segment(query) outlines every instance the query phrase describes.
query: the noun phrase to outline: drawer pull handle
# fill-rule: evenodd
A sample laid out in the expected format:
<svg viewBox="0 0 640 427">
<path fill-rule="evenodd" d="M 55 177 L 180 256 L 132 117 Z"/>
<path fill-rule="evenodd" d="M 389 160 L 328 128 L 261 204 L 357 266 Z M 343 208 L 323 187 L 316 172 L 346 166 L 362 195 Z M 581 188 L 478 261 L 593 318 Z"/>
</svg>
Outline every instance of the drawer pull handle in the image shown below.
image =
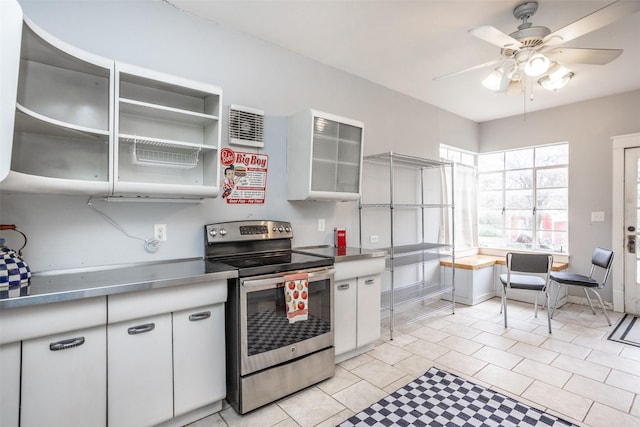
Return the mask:
<svg viewBox="0 0 640 427">
<path fill-rule="evenodd" d="M 127 331 L 129 335 L 134 335 L 149 332 L 154 330 L 155 328 L 155 324 L 153 323 L 147 323 L 149 324 L 137 325 L 139 326 L 129 327 Z"/>
<path fill-rule="evenodd" d="M 67 349 L 80 346 L 85 343 L 85 337 L 77 337 L 63 340 L 57 342 L 51 343 L 49 347 L 51 351 L 58 351 Z"/>
<path fill-rule="evenodd" d="M 368 279 L 365 281 L 365 285 L 371 285 L 375 283 L 375 280 L 373 279 Z"/>
<path fill-rule="evenodd" d="M 338 285 L 337 289 L 340 290 L 345 290 L 349 289 L 350 286 L 349 283 L 344 283 L 346 284 L 342 284 Z"/>
<path fill-rule="evenodd" d="M 211 317 L 211 313 L 210 311 L 206 311 L 206 312 L 197 313 L 189 315 L 189 321 L 198 321 L 207 319 Z"/>
</svg>

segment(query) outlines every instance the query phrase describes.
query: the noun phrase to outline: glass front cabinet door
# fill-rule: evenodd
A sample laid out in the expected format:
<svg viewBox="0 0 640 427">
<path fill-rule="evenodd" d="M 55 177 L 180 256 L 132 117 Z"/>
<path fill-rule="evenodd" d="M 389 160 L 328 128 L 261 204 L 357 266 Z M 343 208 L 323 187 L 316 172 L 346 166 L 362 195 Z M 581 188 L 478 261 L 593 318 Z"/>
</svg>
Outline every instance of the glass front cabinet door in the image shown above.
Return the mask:
<svg viewBox="0 0 640 427">
<path fill-rule="evenodd" d="M 306 110 L 290 117 L 288 124 L 288 154 L 287 158 L 288 200 L 334 200 L 339 201 L 356 200 L 360 199 L 364 124 L 357 121 L 314 110 Z"/>
</svg>

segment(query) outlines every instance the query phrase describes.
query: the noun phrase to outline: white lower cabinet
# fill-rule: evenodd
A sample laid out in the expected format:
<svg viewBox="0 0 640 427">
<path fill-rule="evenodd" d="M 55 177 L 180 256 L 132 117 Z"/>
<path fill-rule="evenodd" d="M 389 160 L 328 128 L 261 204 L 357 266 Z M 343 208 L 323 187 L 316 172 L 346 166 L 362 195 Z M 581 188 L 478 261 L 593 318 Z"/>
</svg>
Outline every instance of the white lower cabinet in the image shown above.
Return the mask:
<svg viewBox="0 0 640 427">
<path fill-rule="evenodd" d="M 335 281 L 334 307 L 335 327 L 334 332 L 336 360 L 341 361 L 354 356 L 369 349 L 370 345 L 380 337 L 380 306 L 381 274 Z"/>
<path fill-rule="evenodd" d="M 224 399 L 226 395 L 226 388 L 224 312 L 224 304 L 217 304 L 196 309 L 185 310 L 173 313 L 173 346 L 174 408 L 175 416 L 179 416 L 196 409 Z"/>
<path fill-rule="evenodd" d="M 356 306 L 357 302 L 357 278 L 346 280 L 336 281 L 334 285 L 335 286 L 334 301 L 334 316 L 335 320 L 334 337 L 335 354 L 338 356 L 353 350 L 356 348 L 357 330 L 356 332 L 357 312 Z"/>
<path fill-rule="evenodd" d="M 380 336 L 381 290 L 381 274 L 371 276 L 358 278 L 358 292 L 357 303 L 358 307 L 357 330 L 357 348 L 376 341 Z"/>
<path fill-rule="evenodd" d="M 171 313 L 167 313 L 150 317 L 132 320 L 108 325 L 108 417 L 109 425 L 121 427 L 130 426 L 148 426 L 157 424 L 173 417 L 172 341 Z"/>
<path fill-rule="evenodd" d="M 21 346 L 21 342 L 14 342 L 6 344 L 0 345 L 0 401 L 1 405 L 0 414 L 0 426 L 7 427 L 18 427 L 19 423 L 20 382 Z"/>
<path fill-rule="evenodd" d="M 22 342 L 22 372 L 21 381 L 22 393 L 20 423 L 20 427 L 37 426 L 66 426 L 70 425 L 97 426 L 106 426 L 106 334 L 104 326 L 100 326 L 26 340 Z"/>
</svg>

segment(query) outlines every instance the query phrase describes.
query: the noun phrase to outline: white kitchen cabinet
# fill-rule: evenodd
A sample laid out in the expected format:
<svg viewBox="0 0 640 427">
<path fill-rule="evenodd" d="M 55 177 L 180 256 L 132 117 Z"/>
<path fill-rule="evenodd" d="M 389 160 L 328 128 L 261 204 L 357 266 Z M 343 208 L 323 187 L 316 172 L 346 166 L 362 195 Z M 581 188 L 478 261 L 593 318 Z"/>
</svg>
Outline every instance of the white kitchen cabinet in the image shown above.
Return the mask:
<svg viewBox="0 0 640 427">
<path fill-rule="evenodd" d="M 8 343 L 0 346 L 0 400 L 1 404 L 0 417 L 0 426 L 7 427 L 19 427 L 20 382 L 21 352 L 21 342 Z"/>
<path fill-rule="evenodd" d="M 189 412 L 221 400 L 226 396 L 225 341 L 224 320 L 224 304 L 217 304 L 204 307 L 180 311 L 173 313 L 173 350 L 174 406 L 175 417 Z"/>
<path fill-rule="evenodd" d="M 2 83 L 0 153 L 0 190 L 33 193 L 52 193 L 123 197 L 174 198 L 211 198 L 218 196 L 219 184 L 220 113 L 222 102 L 222 90 L 216 86 L 169 75 L 122 63 L 86 52 L 65 43 L 44 31 L 24 17 L 17 1 L 2 1 Z"/>
<path fill-rule="evenodd" d="M 3 94 L 15 102 L 6 120 L 11 120 L 7 133 L 0 138 L 3 152 L 0 168 L 0 189 L 36 193 L 51 192 L 73 194 L 107 194 L 110 187 L 110 170 L 109 153 L 112 136 L 112 93 L 114 62 L 110 60 L 88 53 L 62 42 L 39 28 L 25 17 L 19 24 L 11 21 L 13 34 L 5 35 L 21 46 L 17 81 L 13 81 L 13 87 L 3 81 Z M 2 62 L 17 60 L 11 52 L 3 53 Z"/>
<path fill-rule="evenodd" d="M 218 155 L 221 131 L 220 119 L 222 91 L 214 85 L 191 81 L 122 63 L 116 63 L 116 97 L 115 132 L 117 136 L 114 159 L 114 196 L 143 196 L 172 197 L 176 196 L 200 198 L 217 196 L 219 185 L 219 166 Z"/>
<path fill-rule="evenodd" d="M 171 419 L 173 415 L 172 340 L 171 313 L 167 313 L 151 317 L 136 319 L 114 324 L 109 324 L 107 328 L 108 342 L 108 421 L 110 426 L 150 426 Z"/>
<path fill-rule="evenodd" d="M 288 200 L 355 200 L 360 199 L 364 124 L 358 121 L 313 110 L 305 110 L 290 117 L 288 121 L 287 156 Z"/>
<path fill-rule="evenodd" d="M 339 362 L 355 356 L 369 350 L 380 335 L 381 283 L 384 266 L 384 257 L 377 257 L 364 260 L 336 262 L 335 266 L 336 270 L 334 284 L 335 289 L 334 296 L 334 341 L 336 361 Z"/>
<path fill-rule="evenodd" d="M 95 297 L 86 299 L 0 310 L 0 385 L 1 397 L 0 420 L 2 426 L 18 426 L 17 418 L 19 413 L 21 426 L 40 425 L 68 425 L 77 421 L 78 425 L 104 425 L 106 418 L 106 328 L 106 297 Z"/>
<path fill-rule="evenodd" d="M 227 285 L 226 280 L 110 295 L 108 299 L 109 326 L 108 331 L 109 425 L 121 427 L 128 425 L 139 426 L 163 423 L 183 425 L 208 415 L 221 408 L 221 402 L 226 393 L 224 330 L 224 305 L 227 295 Z"/>
<path fill-rule="evenodd" d="M 335 292 L 334 295 L 334 317 L 335 321 L 334 334 L 334 344 L 336 357 L 353 350 L 356 348 L 357 332 L 357 279 L 353 278 L 348 280 L 334 281 Z"/>
<path fill-rule="evenodd" d="M 98 426 L 106 426 L 106 392 L 107 388 L 106 361 L 106 338 L 105 326 L 79 330 L 22 341 L 22 366 L 21 385 L 22 389 L 20 427 L 48 425 L 53 426 L 75 425 Z"/>
<path fill-rule="evenodd" d="M 494 288 L 494 265 L 467 268 L 459 266 L 456 262 L 455 282 L 456 284 L 454 293 L 456 302 L 468 305 L 474 305 L 492 298 L 496 295 Z M 450 266 L 442 266 L 441 262 L 441 277 L 444 284 L 448 286 L 452 286 L 453 276 L 453 268 Z M 452 297 L 448 294 L 442 294 L 443 300 L 451 300 Z"/>
</svg>

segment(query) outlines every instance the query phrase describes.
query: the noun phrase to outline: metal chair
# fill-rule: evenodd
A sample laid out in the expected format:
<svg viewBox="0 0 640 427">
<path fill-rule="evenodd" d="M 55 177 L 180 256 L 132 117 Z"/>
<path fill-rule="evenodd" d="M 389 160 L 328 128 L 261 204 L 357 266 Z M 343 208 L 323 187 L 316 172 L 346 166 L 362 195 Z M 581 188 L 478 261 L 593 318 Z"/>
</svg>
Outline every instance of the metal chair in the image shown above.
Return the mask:
<svg viewBox="0 0 640 427">
<path fill-rule="evenodd" d="M 549 307 L 549 280 L 553 259 L 552 255 L 546 254 L 537 254 L 508 252 L 506 256 L 507 274 L 500 274 L 500 280 L 503 286 L 501 312 L 504 312 L 504 319 L 505 329 L 507 326 L 507 289 L 521 289 L 545 293 L 545 304 L 547 308 L 548 325 L 549 333 L 551 333 L 551 317 Z M 536 293 L 535 306 L 535 316 L 537 319 L 538 303 L 538 296 Z"/>
<path fill-rule="evenodd" d="M 596 290 L 604 288 L 612 266 L 614 256 L 614 252 L 610 250 L 597 247 L 592 255 L 592 263 L 590 272 L 588 276 L 579 274 L 563 272 L 558 272 L 551 274 L 551 280 L 555 282 L 558 286 L 558 293 L 561 285 L 578 286 L 583 288 L 588 302 L 593 314 L 595 315 L 595 311 L 590 297 L 589 296 L 588 289 L 594 293 L 598 300 L 609 326 L 611 326 L 611 322 L 601 297 Z M 551 316 L 553 317 L 557 303 L 558 295 L 556 294 L 553 310 Z M 602 275 L 602 280 L 599 280 L 593 276 L 596 274 Z"/>
</svg>

